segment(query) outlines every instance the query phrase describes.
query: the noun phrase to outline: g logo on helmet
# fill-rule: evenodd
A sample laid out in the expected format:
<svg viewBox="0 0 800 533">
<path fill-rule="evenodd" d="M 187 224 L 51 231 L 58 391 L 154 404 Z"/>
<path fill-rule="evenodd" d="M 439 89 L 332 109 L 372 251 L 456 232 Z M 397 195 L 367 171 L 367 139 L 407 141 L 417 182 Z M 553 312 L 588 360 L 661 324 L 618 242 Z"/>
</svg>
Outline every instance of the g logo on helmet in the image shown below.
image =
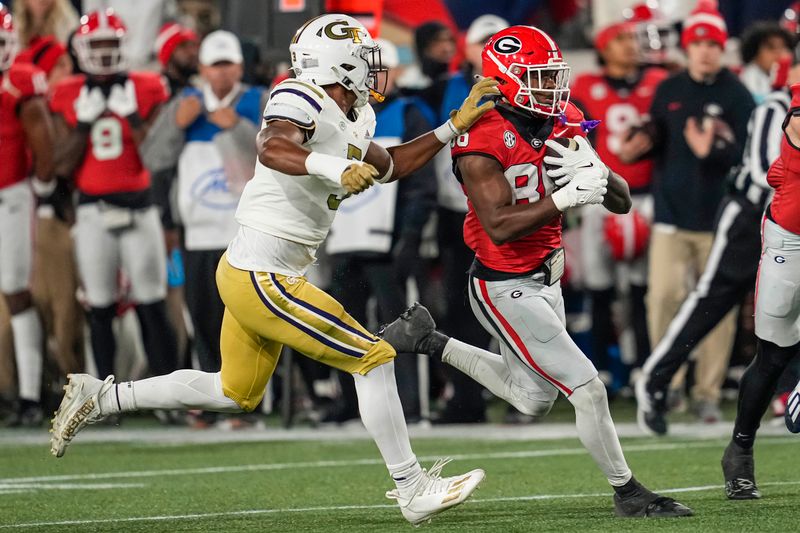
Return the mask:
<svg viewBox="0 0 800 533">
<path fill-rule="evenodd" d="M 500 38 L 494 43 L 493 48 L 498 54 L 509 55 L 519 52 L 522 48 L 522 43 L 518 38 L 509 35 Z"/>
<path fill-rule="evenodd" d="M 329 24 L 324 28 L 324 32 L 327 37 L 334 40 L 340 40 L 351 39 L 354 43 L 358 44 L 362 43 L 361 34 L 361 28 L 347 26 L 349 22 L 340 20 L 341 21 L 335 21 Z"/>
</svg>

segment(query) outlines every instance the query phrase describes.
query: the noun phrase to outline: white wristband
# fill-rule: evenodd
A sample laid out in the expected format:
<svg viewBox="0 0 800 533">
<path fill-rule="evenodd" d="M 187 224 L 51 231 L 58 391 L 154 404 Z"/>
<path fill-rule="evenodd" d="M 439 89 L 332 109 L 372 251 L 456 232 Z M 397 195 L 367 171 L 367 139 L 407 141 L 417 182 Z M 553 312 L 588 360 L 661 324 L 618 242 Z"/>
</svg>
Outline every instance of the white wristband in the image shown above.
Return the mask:
<svg viewBox="0 0 800 533">
<path fill-rule="evenodd" d="M 307 158 L 305 162 L 306 170 L 309 175 L 315 175 L 326 179 L 338 185 L 341 185 L 341 177 L 343 173 L 349 166 L 359 163 L 358 161 L 345 159 L 344 158 L 313 152 Z"/>
<path fill-rule="evenodd" d="M 384 176 L 383 176 L 375 181 L 377 181 L 382 184 L 384 184 L 388 182 L 391 178 L 393 174 L 394 166 L 393 160 L 390 156 L 390 163 L 389 168 Z"/>
<path fill-rule="evenodd" d="M 569 191 L 565 188 L 561 188 L 550 195 L 555 205 L 559 211 L 564 211 L 568 208 L 573 206 L 572 201 L 570 197 Z"/>
<path fill-rule="evenodd" d="M 46 197 L 51 195 L 56 189 L 57 183 L 56 179 L 52 179 L 48 181 L 44 181 L 36 176 L 32 176 L 31 180 L 31 184 L 34 192 L 37 197 Z"/>
<path fill-rule="evenodd" d="M 451 140 L 457 138 L 461 133 L 456 128 L 450 119 L 448 121 L 433 130 L 434 134 L 439 141 L 443 144 L 448 144 Z"/>
</svg>

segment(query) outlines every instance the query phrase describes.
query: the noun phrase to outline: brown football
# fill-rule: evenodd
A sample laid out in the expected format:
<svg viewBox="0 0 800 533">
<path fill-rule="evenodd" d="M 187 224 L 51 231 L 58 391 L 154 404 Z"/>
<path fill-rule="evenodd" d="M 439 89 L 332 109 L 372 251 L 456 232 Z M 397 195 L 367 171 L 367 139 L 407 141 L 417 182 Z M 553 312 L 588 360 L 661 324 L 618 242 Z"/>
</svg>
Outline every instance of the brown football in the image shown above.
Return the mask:
<svg viewBox="0 0 800 533">
<path fill-rule="evenodd" d="M 577 150 L 578 145 L 573 138 L 559 137 L 554 137 L 549 140 L 552 140 L 563 146 L 567 147 L 571 150 Z M 558 152 L 546 145 L 545 156 L 560 157 Z M 552 165 L 544 164 L 545 170 L 550 170 L 557 167 Z"/>
</svg>

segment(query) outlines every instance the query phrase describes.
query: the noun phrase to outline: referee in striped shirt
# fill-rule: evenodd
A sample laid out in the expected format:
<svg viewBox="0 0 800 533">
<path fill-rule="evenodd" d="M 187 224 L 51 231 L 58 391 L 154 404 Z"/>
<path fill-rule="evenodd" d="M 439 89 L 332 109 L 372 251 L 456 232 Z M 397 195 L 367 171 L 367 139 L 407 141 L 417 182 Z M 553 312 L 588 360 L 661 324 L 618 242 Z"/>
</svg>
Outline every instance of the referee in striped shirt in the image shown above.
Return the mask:
<svg viewBox="0 0 800 533">
<path fill-rule="evenodd" d="M 734 306 L 738 305 L 755 284 L 761 250 L 760 235 L 760 221 L 773 191 L 765 179 L 770 165 L 779 155 L 782 132 L 781 126 L 790 104 L 791 97 L 787 89 L 773 91 L 753 112 L 748 123 L 748 136 L 742 163 L 731 171 L 731 189 L 721 203 L 716 216 L 714 239 L 706 267 L 694 290 L 684 302 L 670 324 L 665 334 L 643 366 L 643 373 L 636 386 L 638 423 L 646 433 L 661 435 L 667 434 L 667 391 L 672 378 L 694 349 Z"/>
</svg>

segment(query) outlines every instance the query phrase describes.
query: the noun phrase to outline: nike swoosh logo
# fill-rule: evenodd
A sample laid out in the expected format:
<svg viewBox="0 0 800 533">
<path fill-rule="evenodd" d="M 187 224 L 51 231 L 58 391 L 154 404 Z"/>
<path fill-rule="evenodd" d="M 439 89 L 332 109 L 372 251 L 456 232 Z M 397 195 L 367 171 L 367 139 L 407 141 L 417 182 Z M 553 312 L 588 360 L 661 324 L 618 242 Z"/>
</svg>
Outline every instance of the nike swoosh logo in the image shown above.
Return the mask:
<svg viewBox="0 0 800 533">
<path fill-rule="evenodd" d="M 575 168 L 590 168 L 593 166 L 591 162 L 586 161 L 586 162 L 583 163 L 579 165 L 575 166 Z"/>
<path fill-rule="evenodd" d="M 588 188 L 576 187 L 576 190 L 584 192 L 585 191 L 592 191 L 593 189 Z"/>
<path fill-rule="evenodd" d="M 552 134 L 556 137 L 560 137 L 564 135 L 569 130 L 563 130 L 560 132 Z"/>
</svg>

